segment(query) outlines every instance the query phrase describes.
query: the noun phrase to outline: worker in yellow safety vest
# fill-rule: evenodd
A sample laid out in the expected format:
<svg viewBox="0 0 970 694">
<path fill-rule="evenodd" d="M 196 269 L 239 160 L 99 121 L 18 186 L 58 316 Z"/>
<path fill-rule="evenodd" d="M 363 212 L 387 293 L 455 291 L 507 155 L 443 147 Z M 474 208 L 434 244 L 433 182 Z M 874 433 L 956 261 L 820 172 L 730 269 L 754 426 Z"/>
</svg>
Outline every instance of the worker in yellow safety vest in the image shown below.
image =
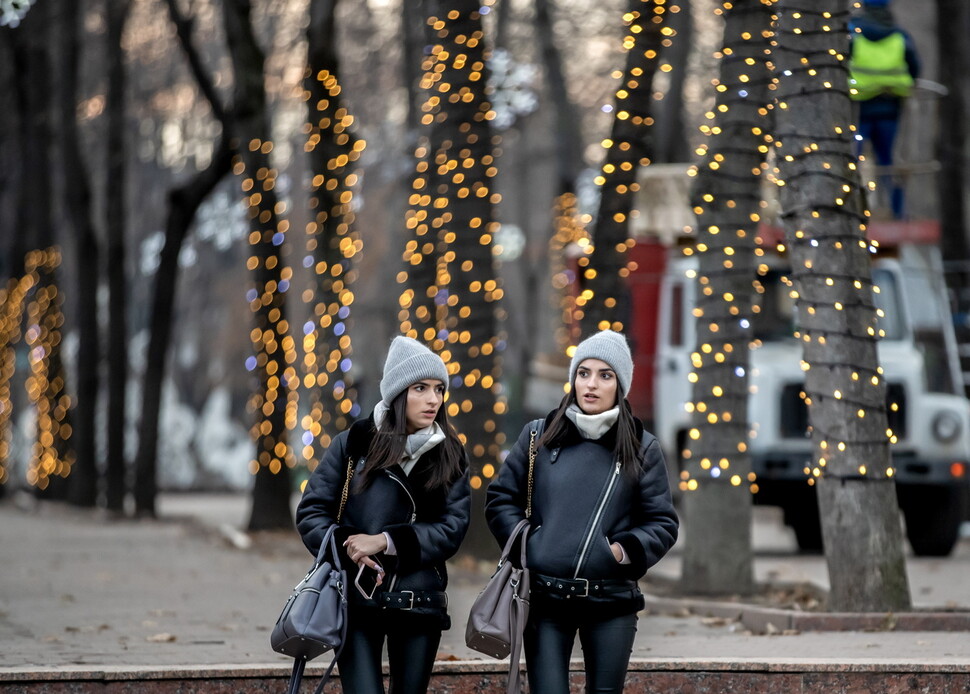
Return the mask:
<svg viewBox="0 0 970 694">
<path fill-rule="evenodd" d="M 850 21 L 851 52 L 850 57 L 850 96 L 858 102 L 859 153 L 864 142 L 870 142 L 878 166 L 890 168 L 893 164 L 893 148 L 898 129 L 903 99 L 910 94 L 920 69 L 918 57 L 909 34 L 897 26 L 888 6 L 890 0 L 865 0 L 861 12 Z M 881 184 L 888 187 L 894 219 L 903 217 L 904 198 L 902 187 L 889 176 L 881 177 Z"/>
</svg>

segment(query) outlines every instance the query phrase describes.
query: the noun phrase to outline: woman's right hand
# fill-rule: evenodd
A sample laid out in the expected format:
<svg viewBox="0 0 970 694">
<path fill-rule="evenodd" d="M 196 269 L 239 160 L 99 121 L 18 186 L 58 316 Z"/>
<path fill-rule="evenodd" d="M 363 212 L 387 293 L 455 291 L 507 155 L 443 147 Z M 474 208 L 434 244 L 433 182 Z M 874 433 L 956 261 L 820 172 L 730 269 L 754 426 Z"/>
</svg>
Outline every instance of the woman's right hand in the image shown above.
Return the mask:
<svg viewBox="0 0 970 694">
<path fill-rule="evenodd" d="M 387 548 L 387 540 L 384 533 L 373 535 L 357 534 L 349 536 L 343 544 L 350 559 L 358 564 L 364 564 L 375 570 L 380 570 L 380 565 L 371 558 L 371 556 L 383 551 Z"/>
</svg>

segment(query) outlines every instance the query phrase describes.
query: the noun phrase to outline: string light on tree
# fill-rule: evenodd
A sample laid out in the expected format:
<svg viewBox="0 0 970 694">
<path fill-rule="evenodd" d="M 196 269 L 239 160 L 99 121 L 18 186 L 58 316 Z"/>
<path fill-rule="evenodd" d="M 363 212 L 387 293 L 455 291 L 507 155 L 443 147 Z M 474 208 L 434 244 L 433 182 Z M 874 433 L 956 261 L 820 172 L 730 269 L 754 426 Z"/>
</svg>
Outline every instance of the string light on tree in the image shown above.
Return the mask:
<svg viewBox="0 0 970 694">
<path fill-rule="evenodd" d="M 795 335 L 803 344 L 804 399 L 810 412 L 816 457 L 805 469 L 810 484 L 822 476 L 844 479 L 891 479 L 895 473 L 887 450 L 895 435 L 887 425 L 887 388 L 877 361 L 875 342 L 883 335 L 873 297 L 877 289 L 870 280 L 870 259 L 878 247 L 866 239 L 866 225 L 869 215 L 859 180 L 853 140 L 856 132 L 848 102 L 845 27 L 849 12 L 799 7 L 780 12 L 778 37 L 814 40 L 815 49 L 795 51 L 777 43 L 777 100 L 779 112 L 809 113 L 828 106 L 826 124 L 835 112 L 840 115 L 826 130 L 777 132 L 775 182 L 791 210 L 786 223 L 787 249 L 791 260 L 790 295 L 798 308 L 799 328 Z M 812 191 L 808 206 L 793 203 L 800 191 Z"/>
<path fill-rule="evenodd" d="M 399 320 L 402 333 L 428 343 L 445 360 L 452 378 L 446 405 L 449 416 L 458 418 L 473 462 L 470 481 L 473 489 L 482 489 L 495 470 L 490 462 L 498 459 L 504 439 L 497 420 L 506 410 L 500 379 L 501 365 L 500 354 L 506 345 L 496 326 L 503 315 L 500 303 L 504 293 L 497 277 L 494 238 L 500 224 L 493 219 L 493 209 L 502 198 L 493 188 L 499 140 L 488 125 L 495 115 L 486 96 L 487 68 L 481 17 L 482 3 L 464 1 L 452 5 L 439 16 L 431 16 L 427 22 L 433 41 L 423 65 L 421 85 L 426 97 L 421 106 L 423 133 L 415 152 L 416 164 L 406 221 L 410 237 L 403 252 L 404 268 L 397 277 L 401 286 Z"/>
<path fill-rule="evenodd" d="M 4 26 L 17 27 L 24 18 L 35 0 L 0 0 L 0 26 Z"/>
<path fill-rule="evenodd" d="M 577 196 L 572 193 L 564 193 L 556 198 L 554 214 L 554 232 L 549 244 L 553 293 L 553 300 L 560 317 L 555 333 L 559 353 L 565 354 L 571 345 L 576 345 L 581 339 L 580 328 L 581 308 L 592 295 L 590 290 L 577 291 L 578 283 L 577 275 L 589 266 L 589 254 L 593 251 L 586 225 L 590 222 L 590 216 L 579 213 Z"/>
<path fill-rule="evenodd" d="M 67 420 L 72 401 L 67 394 L 58 356 L 64 319 L 61 309 L 62 297 L 51 279 L 61 260 L 59 249 L 52 247 L 29 252 L 25 257 L 24 276 L 9 281 L 0 298 L 3 309 L 0 315 L 0 419 L 0 484 L 9 480 L 6 464 L 9 457 L 9 425 L 12 414 L 12 400 L 10 386 L 15 364 L 14 346 L 22 336 L 28 349 L 29 374 L 25 382 L 28 397 L 36 412 L 36 439 L 32 445 L 26 471 L 26 482 L 42 490 L 47 489 L 52 478 L 69 476 L 74 456 L 65 449 L 72 432 Z M 27 322 L 21 336 L 21 322 L 25 317 Z"/>
<path fill-rule="evenodd" d="M 10 445 L 11 434 L 10 425 L 13 409 L 11 382 L 15 369 L 16 358 L 15 347 L 21 336 L 21 326 L 25 296 L 34 283 L 33 274 L 26 274 L 18 278 L 11 278 L 5 287 L 0 290 L 0 484 L 9 482 L 8 464 L 11 452 Z"/>
<path fill-rule="evenodd" d="M 311 315 L 302 328 L 302 385 L 310 394 L 310 411 L 302 417 L 302 456 L 312 471 L 318 462 L 317 449 L 326 450 L 336 433 L 346 428 L 360 410 L 352 377 L 352 342 L 349 328 L 354 295 L 352 287 L 357 275 L 355 259 L 364 246 L 354 227 L 355 219 L 353 190 L 359 179 L 353 168 L 367 144 L 352 134 L 354 118 L 342 104 L 341 89 L 337 76 L 328 70 L 322 69 L 314 76 L 306 74 L 304 98 L 310 102 L 305 149 L 312 163 L 310 208 L 313 218 L 307 225 L 303 265 L 314 273 L 311 285 L 302 293 L 303 302 L 311 307 Z"/>
<path fill-rule="evenodd" d="M 696 490 L 703 482 L 716 480 L 756 492 L 758 488 L 749 457 L 747 411 L 750 344 L 752 340 L 752 319 L 758 310 L 759 284 L 756 268 L 760 250 L 756 248 L 756 234 L 765 206 L 761 198 L 760 183 L 771 141 L 770 94 L 775 85 L 771 74 L 770 47 L 773 0 L 735 0 L 723 3 L 717 12 L 726 18 L 723 48 L 716 55 L 720 64 L 720 78 L 714 80 L 715 102 L 701 129 L 706 141 L 697 150 L 701 163 L 689 172 L 695 179 L 691 197 L 698 228 L 694 244 L 684 249 L 685 255 L 696 257 L 699 268 L 688 273 L 696 283 L 695 307 L 697 346 L 691 356 L 693 397 L 687 408 L 692 415 L 692 427 L 680 453 L 685 463 L 679 486 L 682 491 Z"/>
<path fill-rule="evenodd" d="M 608 328 L 622 332 L 628 309 L 626 280 L 631 270 L 626 258 L 635 241 L 630 237 L 629 220 L 634 215 L 633 196 L 639 189 L 636 170 L 651 163 L 652 149 L 649 134 L 654 121 L 650 113 L 654 101 L 658 98 L 652 88 L 653 77 L 660 65 L 660 49 L 672 41 L 675 31 L 664 24 L 667 13 L 679 11 L 678 5 L 660 0 L 644 0 L 622 17 L 628 32 L 623 38 L 622 47 L 626 55 L 625 69 L 614 71 L 614 77 L 622 81 L 615 92 L 614 104 L 603 107 L 605 111 L 615 113 L 611 133 L 602 143 L 606 151 L 605 161 L 595 181 L 601 188 L 600 207 L 592 235 L 594 243 L 587 266 L 581 270 L 580 285 L 582 289 L 576 312 L 582 323 L 581 333 L 585 335 Z"/>
<path fill-rule="evenodd" d="M 234 173 L 240 177 L 251 228 L 249 241 L 252 252 L 247 261 L 247 269 L 251 271 L 252 283 L 246 294 L 254 317 L 254 326 L 250 334 L 255 353 L 247 361 L 247 369 L 257 375 L 257 385 L 247 407 L 255 417 L 250 434 L 259 444 L 255 459 L 250 462 L 250 472 L 255 475 L 261 467 L 275 474 L 295 464 L 295 457 L 288 441 L 288 431 L 296 425 L 294 388 L 296 352 L 283 309 L 292 278 L 292 269 L 284 266 L 282 259 L 282 247 L 290 224 L 285 218 L 286 204 L 278 200 L 275 189 L 278 172 L 268 162 L 274 145 L 270 141 L 252 138 L 233 162 Z"/>
</svg>

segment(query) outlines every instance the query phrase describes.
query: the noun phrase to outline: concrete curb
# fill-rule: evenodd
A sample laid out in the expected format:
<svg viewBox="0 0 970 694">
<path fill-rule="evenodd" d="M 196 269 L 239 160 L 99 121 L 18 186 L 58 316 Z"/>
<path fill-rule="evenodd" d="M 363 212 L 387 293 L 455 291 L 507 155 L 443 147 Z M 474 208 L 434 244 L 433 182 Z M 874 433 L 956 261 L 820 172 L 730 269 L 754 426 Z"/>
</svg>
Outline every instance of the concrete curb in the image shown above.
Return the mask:
<svg viewBox="0 0 970 694">
<path fill-rule="evenodd" d="M 715 657 L 711 659 L 633 659 L 625 686 L 630 691 L 675 691 L 685 694 L 729 691 L 735 694 L 789 691 L 825 691 L 831 694 L 854 694 L 860 691 L 965 691 L 970 688 L 970 663 L 953 659 L 901 661 L 897 660 L 775 659 L 741 660 Z M 110 668 L 0 668 L 0 694 L 76 694 L 80 693 L 143 694 L 261 694 L 281 691 L 288 679 L 290 667 L 277 665 L 229 665 L 165 668 L 114 667 Z M 438 661 L 429 691 L 444 694 L 499 694 L 505 691 L 507 663 L 496 661 Z M 583 692 L 582 660 L 571 661 L 571 692 Z M 326 658 L 319 659 L 324 662 L 307 667 L 307 683 L 320 676 L 326 665 Z M 330 690 L 338 691 L 336 682 Z"/>
<path fill-rule="evenodd" d="M 740 622 L 745 628 L 757 633 L 767 633 L 801 631 L 902 631 L 915 632 L 932 631 L 955 632 L 970 631 L 970 611 L 936 611 L 893 613 L 867 613 L 801 612 L 741 603 L 710 601 L 698 599 L 660 597 L 645 593 L 646 609 L 659 614 L 690 614 L 699 616 L 724 619 L 731 622 Z"/>
</svg>

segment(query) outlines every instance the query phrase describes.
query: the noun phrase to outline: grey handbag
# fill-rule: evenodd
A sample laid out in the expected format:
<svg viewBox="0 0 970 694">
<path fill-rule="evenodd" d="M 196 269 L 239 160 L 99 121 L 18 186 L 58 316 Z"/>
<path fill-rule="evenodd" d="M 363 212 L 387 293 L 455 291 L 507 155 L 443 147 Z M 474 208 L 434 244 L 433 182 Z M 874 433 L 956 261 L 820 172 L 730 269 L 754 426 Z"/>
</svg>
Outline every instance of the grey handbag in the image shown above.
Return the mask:
<svg viewBox="0 0 970 694">
<path fill-rule="evenodd" d="M 530 435 L 527 504 L 525 511 L 526 517 L 518 522 L 505 544 L 497 568 L 471 607 L 466 628 L 466 644 L 469 648 L 498 659 L 510 657 L 510 664 L 507 690 L 509 694 L 518 694 L 520 690 L 520 674 L 519 661 L 523 635 L 529 611 L 530 581 L 526 558 L 526 549 L 530 524 L 535 458 L 535 440 L 539 429 L 532 431 Z M 520 568 L 516 568 L 508 558 L 516 540 L 520 537 Z"/>
<path fill-rule="evenodd" d="M 347 625 L 347 576 L 342 567 L 334 533 L 345 506 L 353 471 L 352 461 L 348 461 L 348 470 L 336 522 L 329 527 L 321 543 L 314 565 L 300 583 L 295 586 L 280 615 L 272 632 L 270 641 L 274 651 L 293 657 L 295 661 L 287 690 L 288 694 L 298 694 L 306 663 L 327 651 L 334 650 L 335 654 L 331 663 L 316 689 L 317 694 L 322 691 L 332 672 L 346 639 Z"/>
<path fill-rule="evenodd" d="M 469 648 L 498 659 L 506 658 L 515 650 L 528 617 L 530 584 L 528 569 L 525 565 L 525 549 L 529 528 L 529 521 L 524 519 L 519 522 L 506 542 L 498 566 L 486 585 L 472 605 L 466 629 L 466 644 Z M 515 542 L 520 536 L 522 568 L 515 568 L 509 558 L 509 554 Z"/>
</svg>

